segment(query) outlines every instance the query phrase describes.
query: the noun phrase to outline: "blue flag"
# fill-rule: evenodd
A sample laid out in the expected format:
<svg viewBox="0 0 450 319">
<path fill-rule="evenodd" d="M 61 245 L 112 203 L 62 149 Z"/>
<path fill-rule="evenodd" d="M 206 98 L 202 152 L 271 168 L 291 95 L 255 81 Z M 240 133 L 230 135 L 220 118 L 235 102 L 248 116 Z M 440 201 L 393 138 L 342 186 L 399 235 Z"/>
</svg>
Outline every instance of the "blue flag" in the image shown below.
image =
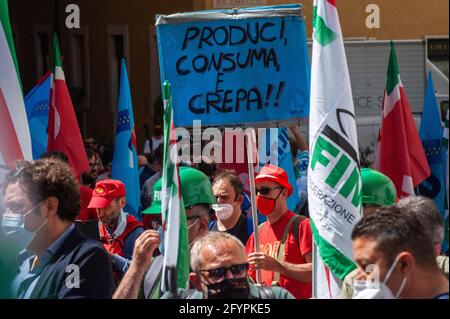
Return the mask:
<svg viewBox="0 0 450 319">
<path fill-rule="evenodd" d="M 436 99 L 431 72 L 429 72 L 428 80 L 424 100 L 424 105 L 419 133 L 431 171 L 431 175 L 425 181 L 419 185 L 419 194 L 433 199 L 440 211 L 443 220 L 445 220 L 445 191 L 446 185 L 445 181 L 446 167 L 446 161 L 445 152 L 442 146 L 443 129 L 441 124 L 441 120 Z M 444 241 L 442 245 L 442 250 L 445 251 L 448 249 L 448 243 Z"/>
<path fill-rule="evenodd" d="M 128 77 L 125 60 L 122 58 L 117 118 L 114 151 L 111 178 L 119 180 L 124 183 L 126 190 L 126 196 L 127 204 L 124 210 L 140 220 L 140 190 L 138 164 L 136 146 L 136 138 L 134 128 L 134 120 L 129 82 Z"/>
<path fill-rule="evenodd" d="M 39 159 L 41 155 L 47 151 L 47 146 L 48 136 L 47 132 L 49 112 L 50 84 L 51 77 L 49 71 L 38 83 L 24 98 L 28 122 L 30 130 L 32 149 L 32 153 L 33 159 Z"/>
<path fill-rule="evenodd" d="M 299 199 L 297 186 L 290 146 L 286 128 L 280 128 L 276 129 L 266 129 L 265 147 L 259 144 L 259 150 L 260 168 L 266 164 L 270 164 L 275 165 L 283 169 L 287 174 L 289 178 L 289 182 L 293 188 L 293 193 L 287 199 L 287 205 L 290 210 L 294 211 Z M 277 130 L 278 134 L 270 133 Z"/>
</svg>

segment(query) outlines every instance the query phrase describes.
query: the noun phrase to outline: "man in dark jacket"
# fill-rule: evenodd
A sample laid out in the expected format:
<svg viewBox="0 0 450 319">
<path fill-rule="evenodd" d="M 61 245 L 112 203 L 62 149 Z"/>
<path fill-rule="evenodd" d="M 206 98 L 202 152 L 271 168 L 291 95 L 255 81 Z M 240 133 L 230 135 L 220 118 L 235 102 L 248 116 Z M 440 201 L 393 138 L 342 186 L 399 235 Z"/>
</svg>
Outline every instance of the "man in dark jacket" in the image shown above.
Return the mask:
<svg viewBox="0 0 450 319">
<path fill-rule="evenodd" d="M 18 255 L 18 268 L 12 283 L 12 291 L 15 297 L 20 299 L 37 298 L 112 298 L 113 281 L 111 265 L 108 255 L 98 243 L 83 236 L 78 231 L 73 223 L 78 213 L 80 202 L 79 187 L 70 167 L 61 161 L 54 159 L 46 159 L 30 162 L 25 161 L 18 163 L 17 168 L 8 174 L 5 185 L 4 194 L 4 203 L 5 211 L 2 224 L 3 229 L 9 234 L 20 233 L 25 249 Z"/>
</svg>

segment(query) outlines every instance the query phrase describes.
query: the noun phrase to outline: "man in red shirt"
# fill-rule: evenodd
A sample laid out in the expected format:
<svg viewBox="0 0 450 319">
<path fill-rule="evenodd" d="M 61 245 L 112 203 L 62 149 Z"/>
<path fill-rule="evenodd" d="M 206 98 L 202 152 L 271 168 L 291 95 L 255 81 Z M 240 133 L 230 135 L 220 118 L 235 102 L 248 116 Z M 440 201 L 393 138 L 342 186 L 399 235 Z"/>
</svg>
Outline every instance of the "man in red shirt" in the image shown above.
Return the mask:
<svg viewBox="0 0 450 319">
<path fill-rule="evenodd" d="M 256 197 L 256 204 L 261 214 L 267 216 L 268 220 L 259 227 L 259 238 L 260 252 L 254 252 L 254 233 L 249 239 L 246 246 L 247 254 L 250 265 L 249 276 L 256 281 L 256 270 L 261 268 L 261 283 L 268 286 L 278 285 L 286 289 L 298 299 L 304 299 L 311 298 L 312 290 L 312 236 L 309 219 L 295 214 L 287 208 L 286 200 L 293 193 L 293 187 L 289 184 L 286 172 L 277 166 L 266 164 L 255 179 Z"/>
</svg>

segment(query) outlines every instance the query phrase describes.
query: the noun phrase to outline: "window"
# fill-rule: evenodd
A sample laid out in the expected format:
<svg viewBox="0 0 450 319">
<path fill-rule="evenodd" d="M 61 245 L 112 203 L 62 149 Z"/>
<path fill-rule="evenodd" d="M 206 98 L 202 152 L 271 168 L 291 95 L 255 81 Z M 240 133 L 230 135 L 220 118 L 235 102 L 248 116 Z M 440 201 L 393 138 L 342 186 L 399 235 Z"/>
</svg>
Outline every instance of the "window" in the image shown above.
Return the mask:
<svg viewBox="0 0 450 319">
<path fill-rule="evenodd" d="M 70 85 L 71 89 L 71 95 L 73 103 L 75 107 L 85 109 L 85 110 L 89 109 L 89 55 L 88 32 L 87 28 L 79 29 L 73 32 L 71 36 L 71 64 L 72 70 L 71 74 L 72 76 Z"/>
<path fill-rule="evenodd" d="M 36 81 L 40 80 L 51 68 L 51 64 L 52 48 L 53 48 L 52 41 L 52 31 L 50 27 L 37 27 L 35 31 L 36 57 Z"/>
<path fill-rule="evenodd" d="M 128 26 L 108 26 L 108 58 L 109 80 L 110 106 L 112 111 L 115 113 L 117 109 L 120 78 L 121 62 L 122 58 L 125 58 L 127 62 L 128 73 L 129 73 L 128 44 Z"/>
<path fill-rule="evenodd" d="M 448 89 L 449 85 L 449 38 L 440 36 L 427 36 L 426 41 L 427 70 L 431 70 L 433 78 L 435 93 L 437 102 L 440 108 L 441 118 L 444 123 L 449 105 L 449 93 Z"/>
<path fill-rule="evenodd" d="M 427 40 L 427 58 L 443 72 L 448 79 L 449 75 L 449 38 L 428 37 Z"/>
<path fill-rule="evenodd" d="M 150 84 L 151 90 L 150 92 L 151 102 L 149 106 L 149 110 L 145 109 L 147 113 L 150 109 L 150 118 L 153 123 L 153 125 L 157 123 L 162 123 L 163 117 L 163 107 L 161 101 L 161 85 L 160 74 L 159 61 L 157 40 L 156 29 L 154 25 L 151 25 L 149 31 L 150 58 Z"/>
</svg>

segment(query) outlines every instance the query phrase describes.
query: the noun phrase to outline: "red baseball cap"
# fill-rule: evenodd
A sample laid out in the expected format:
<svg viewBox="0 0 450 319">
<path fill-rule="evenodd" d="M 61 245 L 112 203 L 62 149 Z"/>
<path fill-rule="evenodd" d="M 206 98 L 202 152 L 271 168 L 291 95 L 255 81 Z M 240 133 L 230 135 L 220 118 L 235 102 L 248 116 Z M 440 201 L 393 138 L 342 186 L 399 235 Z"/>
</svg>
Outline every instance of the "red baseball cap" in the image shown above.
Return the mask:
<svg viewBox="0 0 450 319">
<path fill-rule="evenodd" d="M 259 173 L 255 178 L 255 184 L 262 181 L 268 181 L 266 180 L 272 181 L 288 189 L 288 196 L 292 195 L 293 189 L 292 185 L 289 182 L 287 173 L 281 168 L 277 166 L 269 164 L 265 164 L 267 165 L 263 166 Z"/>
<path fill-rule="evenodd" d="M 92 193 L 92 197 L 88 206 L 88 208 L 106 208 L 110 204 L 113 199 L 121 197 L 126 196 L 126 192 L 124 184 L 120 180 L 106 179 L 101 181 L 97 182 L 95 188 Z"/>
</svg>

